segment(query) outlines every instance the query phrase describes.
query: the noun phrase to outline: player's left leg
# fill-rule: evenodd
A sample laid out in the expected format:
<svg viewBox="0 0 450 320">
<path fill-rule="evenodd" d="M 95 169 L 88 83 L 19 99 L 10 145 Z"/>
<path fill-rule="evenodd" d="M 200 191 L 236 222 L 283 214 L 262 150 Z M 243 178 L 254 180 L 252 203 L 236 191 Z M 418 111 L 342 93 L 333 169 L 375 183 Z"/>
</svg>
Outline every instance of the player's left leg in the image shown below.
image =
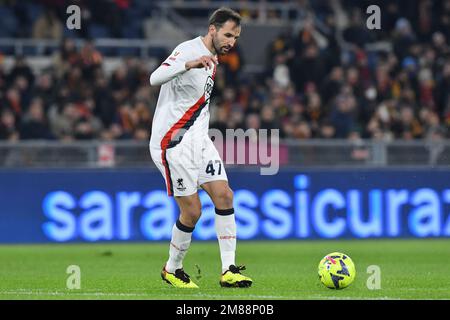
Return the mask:
<svg viewBox="0 0 450 320">
<path fill-rule="evenodd" d="M 222 272 L 220 282 L 221 286 L 234 287 L 249 287 L 252 283 L 251 279 L 241 274 L 240 271 L 244 269 L 243 267 L 237 267 L 235 263 L 236 241 L 236 226 L 233 202 L 233 193 L 228 184 L 228 178 L 221 158 L 211 139 L 208 137 L 203 140 L 200 170 L 199 174 L 198 183 L 208 194 L 212 200 L 215 206 L 215 226 L 220 249 L 222 264 Z"/>
<path fill-rule="evenodd" d="M 249 287 L 252 283 L 252 279 L 241 274 L 240 270 L 245 270 L 244 266 L 236 266 L 235 262 L 236 242 L 236 226 L 233 202 L 233 193 L 226 180 L 217 180 L 204 183 L 200 186 L 209 194 L 215 206 L 215 226 L 219 245 L 222 264 L 222 272 L 220 281 L 220 285 L 224 287 Z"/>
</svg>

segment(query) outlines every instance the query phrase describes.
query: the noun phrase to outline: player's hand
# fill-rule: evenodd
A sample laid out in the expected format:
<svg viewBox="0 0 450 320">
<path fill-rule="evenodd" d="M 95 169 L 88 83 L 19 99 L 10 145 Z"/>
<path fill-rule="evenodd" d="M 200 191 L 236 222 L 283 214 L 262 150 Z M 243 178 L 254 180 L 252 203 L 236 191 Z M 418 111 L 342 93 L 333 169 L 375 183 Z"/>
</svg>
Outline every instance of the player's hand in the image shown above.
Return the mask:
<svg viewBox="0 0 450 320">
<path fill-rule="evenodd" d="M 213 68 L 218 62 L 217 58 L 214 56 L 201 56 L 201 57 L 197 59 L 192 61 L 186 62 L 185 66 L 187 71 L 188 70 L 194 68 L 203 68 L 204 66 L 205 70 L 207 70 Z"/>
</svg>

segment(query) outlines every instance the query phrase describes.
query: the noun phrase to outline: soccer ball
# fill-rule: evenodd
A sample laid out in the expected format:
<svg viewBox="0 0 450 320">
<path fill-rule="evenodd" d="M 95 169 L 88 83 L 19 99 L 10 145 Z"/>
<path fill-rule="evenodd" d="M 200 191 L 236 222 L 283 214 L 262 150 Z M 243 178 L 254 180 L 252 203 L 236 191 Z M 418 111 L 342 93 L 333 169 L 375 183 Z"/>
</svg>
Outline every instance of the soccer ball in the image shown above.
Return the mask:
<svg viewBox="0 0 450 320">
<path fill-rule="evenodd" d="M 320 262 L 318 268 L 318 273 L 320 281 L 327 287 L 331 289 L 342 289 L 349 286 L 354 280 L 356 273 L 355 265 L 349 256 L 345 254 L 337 252 L 333 252 L 325 256 Z"/>
</svg>

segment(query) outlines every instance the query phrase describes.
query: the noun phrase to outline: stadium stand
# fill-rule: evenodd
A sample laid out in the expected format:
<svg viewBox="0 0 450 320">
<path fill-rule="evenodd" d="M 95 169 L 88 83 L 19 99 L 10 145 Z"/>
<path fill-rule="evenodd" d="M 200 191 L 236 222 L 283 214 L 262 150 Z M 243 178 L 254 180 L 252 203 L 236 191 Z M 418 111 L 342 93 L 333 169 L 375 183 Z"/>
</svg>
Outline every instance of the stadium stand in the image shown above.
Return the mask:
<svg viewBox="0 0 450 320">
<path fill-rule="evenodd" d="M 238 6 L 247 23 L 275 24 L 288 19 L 288 27 L 271 40 L 265 50 L 266 60 L 259 72 L 248 72 L 249 62 L 241 44 L 227 56 L 221 58 L 212 111 L 212 127 L 222 130 L 226 128 L 279 128 L 281 137 L 300 140 L 313 138 L 358 140 L 363 139 L 385 140 L 442 139 L 449 137 L 450 117 L 450 1 L 414 1 L 405 6 L 404 1 L 377 1 L 383 13 L 382 30 L 368 30 L 365 25 L 367 1 L 246 1 Z M 169 51 L 168 47 L 123 45 L 123 41 L 146 41 L 145 23 L 163 12 L 186 19 L 203 19 L 220 1 L 198 1 L 153 2 L 139 0 L 93 1 L 71 1 L 81 7 L 83 28 L 75 33 L 65 27 L 67 1 L 48 0 L 44 1 L 4 1 L 0 8 L 0 133 L 0 139 L 10 141 L 36 139 L 68 140 L 116 140 L 123 139 L 148 140 L 158 88 L 149 87 L 148 76 Z M 120 45 L 98 46 L 103 38 L 119 40 Z M 35 60 L 41 57 L 51 62 L 38 69 Z M 262 10 L 258 7 L 262 2 L 270 9 Z M 34 39 L 27 45 L 23 39 Z M 111 67 L 113 59 L 120 61 Z"/>
</svg>

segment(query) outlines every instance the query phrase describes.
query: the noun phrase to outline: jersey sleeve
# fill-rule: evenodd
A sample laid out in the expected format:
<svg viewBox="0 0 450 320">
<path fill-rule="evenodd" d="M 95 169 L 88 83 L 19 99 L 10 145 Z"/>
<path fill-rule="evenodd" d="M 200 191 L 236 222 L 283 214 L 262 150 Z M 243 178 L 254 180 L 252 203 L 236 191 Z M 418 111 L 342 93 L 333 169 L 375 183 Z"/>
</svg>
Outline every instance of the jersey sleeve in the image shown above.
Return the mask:
<svg viewBox="0 0 450 320">
<path fill-rule="evenodd" d="M 177 47 L 167 59 L 151 74 L 150 79 L 150 85 L 154 86 L 161 85 L 171 80 L 180 74 L 186 72 L 185 64 L 189 61 L 189 52 L 185 49 Z"/>
</svg>

